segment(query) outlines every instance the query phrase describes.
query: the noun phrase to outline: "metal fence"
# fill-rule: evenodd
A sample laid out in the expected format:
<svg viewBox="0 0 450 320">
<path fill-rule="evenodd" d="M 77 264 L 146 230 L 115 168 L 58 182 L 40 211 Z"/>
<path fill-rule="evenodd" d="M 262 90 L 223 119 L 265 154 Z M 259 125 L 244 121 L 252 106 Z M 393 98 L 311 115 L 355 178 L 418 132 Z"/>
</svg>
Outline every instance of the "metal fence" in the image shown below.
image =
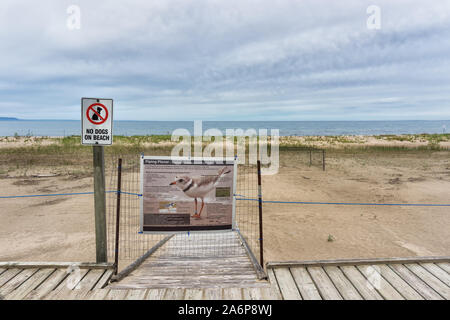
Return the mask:
<svg viewBox="0 0 450 320">
<path fill-rule="evenodd" d="M 296 160 L 300 163 L 307 164 L 311 167 L 312 166 L 320 166 L 324 172 L 326 169 L 326 153 L 325 149 L 314 148 L 298 147 L 286 147 L 284 148 L 280 148 L 280 152 L 282 152 L 285 154 L 295 154 L 295 157 L 291 157 L 291 160 Z"/>
<path fill-rule="evenodd" d="M 168 233 L 140 233 L 140 154 L 134 155 L 111 155 L 106 162 L 106 190 L 117 190 L 118 180 L 118 168 L 119 158 L 122 159 L 120 213 L 118 252 L 119 262 L 118 267 L 119 271 L 131 264 L 167 237 Z M 236 201 L 235 219 L 236 223 L 236 236 L 232 236 L 226 231 L 191 233 L 192 232 L 179 233 L 166 244 L 157 249 L 152 255 L 157 257 L 174 258 L 221 257 L 234 256 L 242 253 L 243 247 L 237 243 L 246 243 L 255 257 L 259 257 L 261 248 L 260 243 L 258 202 Z M 258 180 L 257 165 L 238 165 L 236 193 L 250 197 L 258 197 Z M 117 202 L 117 193 L 107 193 L 107 239 L 108 261 L 113 262 L 115 257 Z M 235 241 L 240 234 L 244 240 Z"/>
</svg>

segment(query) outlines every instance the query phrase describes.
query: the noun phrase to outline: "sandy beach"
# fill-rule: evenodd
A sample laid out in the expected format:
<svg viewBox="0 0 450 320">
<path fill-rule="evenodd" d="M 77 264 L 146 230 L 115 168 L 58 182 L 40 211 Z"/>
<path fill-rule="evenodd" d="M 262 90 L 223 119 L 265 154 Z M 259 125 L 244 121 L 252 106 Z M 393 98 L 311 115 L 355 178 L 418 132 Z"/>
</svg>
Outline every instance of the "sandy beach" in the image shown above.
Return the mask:
<svg viewBox="0 0 450 320">
<path fill-rule="evenodd" d="M 450 139 L 448 135 L 420 136 L 354 137 L 293 137 L 281 139 L 280 158 L 280 169 L 277 175 L 263 177 L 263 195 L 265 200 L 294 201 L 394 203 L 450 203 Z M 450 255 L 450 216 L 448 207 L 410 207 L 265 204 L 263 209 L 265 256 L 266 261 L 391 257 L 435 256 Z M 48 197 L 0 199 L 0 261 L 95 261 L 93 198 L 90 194 L 69 197 Z M 90 148 L 80 147 L 78 138 L 60 139 L 54 138 L 11 137 L 0 139 L 0 196 L 92 191 L 91 160 Z M 116 139 L 116 144 L 107 152 L 121 154 L 137 154 L 139 147 L 147 154 L 159 155 L 166 154 L 172 144 L 159 137 L 156 141 L 149 137 Z M 298 145 L 326 148 L 326 171 L 322 171 L 320 153 L 314 154 L 313 165 L 309 166 L 309 153 L 289 148 Z"/>
</svg>

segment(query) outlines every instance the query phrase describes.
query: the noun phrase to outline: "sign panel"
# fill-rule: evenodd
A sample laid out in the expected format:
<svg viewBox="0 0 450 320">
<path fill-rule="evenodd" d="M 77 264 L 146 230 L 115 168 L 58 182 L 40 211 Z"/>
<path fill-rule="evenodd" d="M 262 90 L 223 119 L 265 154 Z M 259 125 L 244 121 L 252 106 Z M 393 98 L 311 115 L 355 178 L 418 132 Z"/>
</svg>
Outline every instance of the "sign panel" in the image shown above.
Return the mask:
<svg viewBox="0 0 450 320">
<path fill-rule="evenodd" d="M 113 116 L 113 99 L 82 98 L 81 108 L 82 126 L 82 145 L 111 145 L 113 138 L 112 130 Z"/>
<path fill-rule="evenodd" d="M 141 164 L 141 228 L 142 232 L 208 231 L 217 230 L 228 230 L 234 228 L 235 194 L 237 170 L 235 159 L 211 158 L 145 157 L 141 157 Z"/>
</svg>

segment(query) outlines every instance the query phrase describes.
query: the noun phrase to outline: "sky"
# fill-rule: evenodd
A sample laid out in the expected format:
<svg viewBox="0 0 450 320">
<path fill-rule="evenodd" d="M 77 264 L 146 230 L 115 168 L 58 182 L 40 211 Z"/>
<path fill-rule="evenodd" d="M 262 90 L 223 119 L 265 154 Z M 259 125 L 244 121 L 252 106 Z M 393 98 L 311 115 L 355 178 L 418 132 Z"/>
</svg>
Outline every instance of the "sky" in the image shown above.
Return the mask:
<svg viewBox="0 0 450 320">
<path fill-rule="evenodd" d="M 432 0 L 339 0 L 149 0 L 145 1 L 79 0 L 41 1 L 1 0 L 0 8 L 0 116 L 27 119 L 80 119 L 80 97 L 114 98 L 114 120 L 424 120 L 450 119 L 450 0 Z M 368 9 L 372 4 L 379 8 L 379 19 Z"/>
</svg>

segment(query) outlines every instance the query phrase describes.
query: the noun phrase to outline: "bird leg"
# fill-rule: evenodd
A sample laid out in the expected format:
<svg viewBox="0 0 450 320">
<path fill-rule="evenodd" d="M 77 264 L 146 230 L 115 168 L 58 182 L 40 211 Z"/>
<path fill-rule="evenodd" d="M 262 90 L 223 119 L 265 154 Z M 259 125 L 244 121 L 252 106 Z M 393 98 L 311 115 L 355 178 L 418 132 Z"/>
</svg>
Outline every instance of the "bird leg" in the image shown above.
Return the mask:
<svg viewBox="0 0 450 320">
<path fill-rule="evenodd" d="M 196 197 L 194 201 L 195 205 L 195 209 L 194 214 L 192 217 L 197 217 L 198 216 L 197 213 L 197 199 Z"/>
<path fill-rule="evenodd" d="M 202 211 L 204 207 L 204 203 L 205 205 L 204 200 L 203 198 L 202 201 L 202 202 L 200 211 L 198 215 L 199 219 L 200 218 Z"/>
</svg>

